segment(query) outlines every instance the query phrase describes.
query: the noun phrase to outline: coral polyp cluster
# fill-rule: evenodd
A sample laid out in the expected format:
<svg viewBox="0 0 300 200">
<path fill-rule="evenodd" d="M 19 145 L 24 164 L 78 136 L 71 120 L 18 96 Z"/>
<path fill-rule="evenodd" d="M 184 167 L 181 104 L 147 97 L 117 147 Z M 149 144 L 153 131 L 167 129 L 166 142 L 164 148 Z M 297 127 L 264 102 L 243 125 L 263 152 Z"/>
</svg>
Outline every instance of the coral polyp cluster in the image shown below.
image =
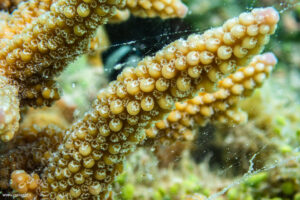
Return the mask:
<svg viewBox="0 0 300 200">
<path fill-rule="evenodd" d="M 34 194 L 31 193 L 31 191 L 35 191 L 39 183 L 39 176 L 36 174 L 32 174 L 32 176 L 30 176 L 25 172 L 21 170 L 16 170 L 18 171 L 14 171 L 11 176 L 12 180 L 12 184 L 11 187 L 16 190 L 20 191 L 20 193 L 25 193 L 25 191 L 27 195 L 26 195 L 25 199 L 33 199 L 34 195 Z"/>
<path fill-rule="evenodd" d="M 19 104 L 20 104 L 19 100 L 17 97 L 18 89 L 14 86 L 9 84 L 9 80 L 5 77 L 4 76 L 0 76 L 0 137 L 2 141 L 8 141 L 12 139 L 14 135 L 14 133 L 19 129 L 20 111 Z"/>
<path fill-rule="evenodd" d="M 64 199 L 68 198 L 75 199 L 97 199 L 95 198 L 106 199 L 110 196 L 112 182 L 123 170 L 123 164 L 125 157 L 135 149 L 137 144 L 141 143 L 146 137 L 144 129 L 150 127 L 156 120 L 160 120 L 173 109 L 175 103 L 191 98 L 200 90 L 207 92 L 213 91 L 220 78 L 236 69 L 236 65 L 240 66 L 260 51 L 266 43 L 270 34 L 274 33 L 278 17 L 277 13 L 272 7 L 263 9 L 255 9 L 251 12 L 241 14 L 239 18 L 235 18 L 226 22 L 223 27 L 209 30 L 202 35 L 192 35 L 186 40 L 180 39 L 165 47 L 154 55 L 145 58 L 137 64 L 136 68 L 131 67 L 125 68 L 120 75 L 97 95 L 97 99 L 93 102 L 92 109 L 65 131 L 65 137 L 55 153 L 50 155 L 48 164 L 41 174 L 41 183 L 38 196 L 42 199 Z"/>
<path fill-rule="evenodd" d="M 126 8 L 132 13 L 137 16 L 142 17 L 154 17 L 158 16 L 164 19 L 166 18 L 175 17 L 184 17 L 187 11 L 187 7 L 183 6 L 180 0 L 161 1 L 151 0 L 142 0 L 144 1 L 136 0 L 127 0 L 126 3 Z"/>
<path fill-rule="evenodd" d="M 120 7 L 125 2 L 115 2 L 104 4 L 95 1 L 79 2 L 69 2 L 59 1 L 51 3 L 46 1 L 49 5 L 48 11 L 39 16 L 40 13 L 34 13 L 30 12 L 29 21 L 27 22 L 22 15 L 27 13 L 19 12 L 14 13 L 12 22 L 20 23 L 24 22 L 24 29 L 21 25 L 21 30 L 16 30 L 15 35 L 9 40 L 5 38 L 1 40 L 1 51 L 0 55 L 1 61 L 1 67 L 4 71 L 5 76 L 15 81 L 15 83 L 19 88 L 19 95 L 21 100 L 21 104 L 32 105 L 45 105 L 54 100 L 58 99 L 58 93 L 51 82 L 53 77 L 58 73 L 73 59 L 87 48 L 88 42 L 98 25 L 105 23 L 108 19 L 115 11 L 116 7 Z M 30 1 L 25 3 L 39 8 L 39 2 Z M 41 12 L 43 9 L 36 9 Z M 33 14 L 37 14 L 36 18 Z M 21 22 L 18 18 L 21 18 Z"/>
<path fill-rule="evenodd" d="M 261 86 L 265 79 L 268 77 L 274 66 L 277 62 L 275 56 L 271 53 L 267 53 L 255 57 L 248 66 L 240 68 L 238 71 L 223 79 L 218 84 L 218 92 L 210 93 L 201 92 L 194 98 L 182 103 L 176 102 L 175 107 L 176 109 L 171 112 L 166 119 L 156 123 L 155 126 L 147 130 L 148 137 L 156 137 L 163 136 L 162 140 L 167 136 L 176 140 L 183 139 L 190 140 L 192 135 L 191 134 L 196 124 L 203 126 L 209 122 L 218 122 L 226 124 L 239 124 L 247 121 L 247 113 L 241 111 L 237 104 L 245 97 L 251 95 L 254 90 L 255 89 Z"/>
<path fill-rule="evenodd" d="M 42 106 L 46 105 L 48 106 L 60 97 L 54 78 L 58 74 L 72 61 L 79 55 L 87 51 L 90 40 L 93 36 L 98 26 L 107 23 L 110 18 L 115 15 L 116 9 L 124 7 L 126 1 L 112 1 L 106 2 L 90 0 L 82 1 L 46 1 L 31 0 L 26 2 L 20 3 L 18 8 L 13 12 L 11 16 L 6 16 L 1 28 L 6 31 L 2 38 L 1 36 L 0 45 L 1 49 L 0 56 L 1 75 L 3 75 L 10 79 L 10 83 L 18 89 L 18 96 L 21 106 Z M 186 7 L 180 2 L 176 0 L 177 9 L 185 8 L 185 11 L 181 12 L 181 18 L 186 14 Z"/>
<path fill-rule="evenodd" d="M 261 86 L 272 70 L 277 61 L 272 52 L 258 55 L 269 41 L 271 35 L 275 32 L 279 18 L 278 12 L 273 8 L 257 8 L 226 21 L 223 26 L 210 29 L 201 34 L 192 34 L 185 39 L 179 39 L 167 45 L 153 55 L 145 57 L 134 66 L 128 66 L 110 83 L 99 91 L 88 112 L 72 123 L 61 113 L 57 115 L 46 110 L 46 115 L 41 111 L 25 110 L 26 106 L 49 106 L 61 97 L 55 78 L 72 61 L 79 55 L 92 50 L 99 56 L 101 48 L 105 49 L 104 34 L 97 28 L 101 25 L 127 19 L 129 12 L 138 17 L 159 17 L 163 19 L 177 17 L 185 17 L 188 8 L 179 0 L 59 0 L 30 0 L 19 4 L 18 8 L 10 15 L 5 15 L 0 28 L 7 31 L 0 39 L 0 136 L 3 141 L 12 141 L 6 145 L 7 152 L 0 154 L 0 188 L 7 191 L 12 189 L 14 193 L 22 194 L 24 199 L 53 199 L 57 200 L 78 199 L 111 199 L 113 195 L 113 183 L 123 171 L 126 158 L 138 148 L 147 145 L 147 141 L 167 139 L 190 139 L 197 124 L 202 126 L 209 121 L 228 124 L 245 122 L 247 118 L 245 113 L 240 110 L 237 104 L 241 99 L 250 95 L 256 88 Z M 97 66 L 102 66 L 102 61 L 98 58 L 89 62 Z M 23 118 L 19 128 L 20 107 Z"/>
<path fill-rule="evenodd" d="M 54 123 L 42 126 L 35 125 L 31 124 L 31 126 L 26 126 L 26 121 L 25 124 L 21 124 L 21 128 L 18 132 L 18 136 L 14 140 L 14 144 L 10 147 L 8 152 L 2 154 L 0 158 L 1 161 L 0 166 L 1 175 L 0 187 L 3 189 L 8 189 L 10 186 L 10 182 L 11 174 L 16 170 L 20 170 L 33 171 L 39 168 L 48 164 L 48 159 L 51 154 L 55 151 L 61 142 L 63 138 L 63 131 Z M 27 193 L 27 190 L 20 190 L 16 189 L 24 186 L 23 182 L 18 182 L 19 173 L 15 173 L 15 184 L 13 180 L 14 188 L 21 193 Z M 23 176 L 24 172 L 19 176 Z M 25 180 L 32 180 L 29 178 Z"/>
</svg>

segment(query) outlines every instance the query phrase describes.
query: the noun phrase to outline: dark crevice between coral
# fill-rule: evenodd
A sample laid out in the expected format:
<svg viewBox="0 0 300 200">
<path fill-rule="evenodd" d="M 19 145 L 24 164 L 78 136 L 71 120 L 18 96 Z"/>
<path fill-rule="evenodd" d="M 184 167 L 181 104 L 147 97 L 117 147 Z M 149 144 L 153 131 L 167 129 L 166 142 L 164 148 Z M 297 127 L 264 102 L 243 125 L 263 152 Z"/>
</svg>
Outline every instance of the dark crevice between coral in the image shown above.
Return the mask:
<svg viewBox="0 0 300 200">
<path fill-rule="evenodd" d="M 130 57 L 140 59 L 146 56 L 151 56 L 156 52 L 161 49 L 166 45 L 177 39 L 182 38 L 188 35 L 191 31 L 191 26 L 181 19 L 173 19 L 163 20 L 159 18 L 145 19 L 132 16 L 125 22 L 118 24 L 107 24 L 105 27 L 110 40 L 111 44 L 108 50 L 103 53 L 103 59 L 107 73 L 110 81 L 115 80 L 120 71 L 125 67 L 126 67 L 127 62 L 130 66 Z M 119 55 L 114 57 L 114 62 L 108 62 L 112 54 L 121 49 L 122 47 L 124 51 L 120 51 Z M 113 69 L 114 66 L 118 64 L 124 64 L 121 68 Z"/>
</svg>

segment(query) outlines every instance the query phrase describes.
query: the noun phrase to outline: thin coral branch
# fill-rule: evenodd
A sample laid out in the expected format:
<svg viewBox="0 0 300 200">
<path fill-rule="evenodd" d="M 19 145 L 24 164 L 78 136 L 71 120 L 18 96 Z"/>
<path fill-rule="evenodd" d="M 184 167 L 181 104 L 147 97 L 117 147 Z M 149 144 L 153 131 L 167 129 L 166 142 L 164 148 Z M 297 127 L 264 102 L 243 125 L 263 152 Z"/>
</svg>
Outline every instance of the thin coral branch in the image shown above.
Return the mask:
<svg viewBox="0 0 300 200">
<path fill-rule="evenodd" d="M 247 122 L 247 114 L 240 110 L 237 105 L 243 98 L 252 94 L 255 89 L 261 86 L 265 79 L 269 76 L 277 61 L 275 57 L 272 53 L 267 53 L 255 57 L 248 66 L 240 68 L 239 70 L 226 78 L 219 81 L 218 86 L 219 90 L 213 93 L 200 92 L 196 97 L 183 103 L 176 103 L 175 105 L 176 109 L 171 112 L 166 119 L 158 122 L 152 127 L 146 131 L 148 137 L 161 138 L 161 140 L 172 140 L 177 141 L 181 139 L 186 140 L 191 140 L 193 137 L 193 131 L 196 125 L 204 126 L 208 122 L 217 122 L 225 124 L 239 124 Z"/>
<path fill-rule="evenodd" d="M 109 39 L 105 30 L 103 26 L 101 26 L 97 29 L 96 34 L 92 39 L 89 46 L 88 61 L 88 63 L 92 66 L 99 67 L 103 67 L 103 64 L 101 54 L 104 51 L 109 47 L 110 43 Z"/>
</svg>

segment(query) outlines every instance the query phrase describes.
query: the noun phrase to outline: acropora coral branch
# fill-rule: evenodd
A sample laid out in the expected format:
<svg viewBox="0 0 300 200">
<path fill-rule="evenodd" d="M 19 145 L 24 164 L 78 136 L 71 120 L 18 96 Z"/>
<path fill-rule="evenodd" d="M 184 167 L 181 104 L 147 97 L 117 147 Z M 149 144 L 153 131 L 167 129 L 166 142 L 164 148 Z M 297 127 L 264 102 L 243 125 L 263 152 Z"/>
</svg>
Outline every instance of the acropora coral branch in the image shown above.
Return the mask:
<svg viewBox="0 0 300 200">
<path fill-rule="evenodd" d="M 237 18 L 227 21 L 222 27 L 206 31 L 203 35 L 192 35 L 186 40 L 180 39 L 163 48 L 153 56 L 144 58 L 136 67 L 127 68 L 118 76 L 116 81 L 111 82 L 108 87 L 100 91 L 89 112 L 80 120 L 73 124 L 70 128 L 66 130 L 63 142 L 55 153 L 50 155 L 49 162 L 41 174 L 41 183 L 35 194 L 42 199 L 107 199 L 111 191 L 111 184 L 122 171 L 125 157 L 137 147 L 135 146 L 145 139 L 145 129 L 150 127 L 155 121 L 160 120 L 173 109 L 174 103 L 186 100 L 193 97 L 199 90 L 210 91 L 224 74 L 234 71 L 235 65 L 243 65 L 252 57 L 259 52 L 267 42 L 270 34 L 274 33 L 279 17 L 277 12 L 272 7 L 262 9 L 255 9 L 251 12 L 242 14 Z"/>
<path fill-rule="evenodd" d="M 53 85 L 41 86 L 52 80 L 54 76 L 64 69 L 65 66 L 86 50 L 89 40 L 93 35 L 96 29 L 99 25 L 104 24 L 115 14 L 117 8 L 122 8 L 126 2 L 125 0 L 107 1 L 97 1 L 91 0 L 79 1 L 67 1 L 61 0 L 52 2 L 50 1 L 43 1 L 31 0 L 20 5 L 13 15 L 8 23 L 13 34 L 12 38 L 7 38 L 1 39 L 0 45 L 1 49 L 0 54 L 0 65 L 3 70 L 4 75 L 14 80 L 18 86 L 21 104 L 32 105 L 48 105 L 53 100 L 57 99 L 58 93 Z M 182 15 L 186 14 L 186 8 L 179 0 L 175 5 L 179 8 L 184 8 Z"/>
<path fill-rule="evenodd" d="M 34 105 L 49 105 L 53 100 L 58 99 L 58 92 L 54 85 L 51 83 L 54 76 L 66 67 L 66 65 L 85 50 L 91 37 L 98 26 L 105 23 L 115 12 L 116 8 L 120 8 L 124 5 L 125 1 L 111 1 L 107 2 L 87 0 L 83 1 L 68 1 L 60 0 L 49 4 L 49 10 L 41 15 L 33 18 L 29 16 L 29 24 L 20 13 L 19 19 L 15 14 L 12 21 L 24 21 L 24 27 L 21 26 L 21 30 L 17 30 L 16 34 L 10 39 L 2 39 L 0 43 L 1 48 L 0 53 L 0 66 L 4 71 L 4 75 L 13 80 L 19 88 L 19 95 L 21 100 L 21 104 Z M 24 4 L 33 5 L 36 1 L 32 0 Z"/>
<path fill-rule="evenodd" d="M 0 43 L 0 75 L 10 79 L 10 84 L 17 88 L 20 105 L 38 106 L 49 105 L 54 101 L 59 99 L 59 91 L 54 80 L 55 76 L 61 72 L 65 67 L 79 55 L 89 50 L 89 43 L 99 25 L 105 24 L 115 14 L 117 9 L 123 8 L 126 4 L 126 0 L 69 0 L 60 0 L 56 1 L 48 0 L 28 0 L 30 1 L 20 3 L 17 9 L 10 15 L 4 13 L 0 13 L 1 19 L 0 29 L 5 33 L 1 34 Z M 186 6 L 177 0 L 162 7 L 174 9 L 168 13 L 170 18 L 175 16 L 173 12 L 177 13 L 179 17 L 183 17 L 187 11 Z M 164 13 L 164 9 L 160 12 Z M 145 8 L 138 8 L 141 10 Z"/>
<path fill-rule="evenodd" d="M 213 121 L 212 119 L 219 121 L 216 116 L 220 116 L 220 113 L 226 114 L 227 111 L 235 107 L 238 102 L 245 96 L 250 95 L 256 88 L 261 86 L 262 82 L 268 77 L 276 62 L 275 56 L 271 53 L 267 53 L 255 57 L 247 67 L 243 67 L 233 74 L 226 78 L 219 81 L 219 90 L 228 90 L 228 96 L 223 99 L 218 99 L 220 91 L 211 94 L 207 93 L 204 95 L 216 95 L 216 97 L 213 102 L 199 101 L 199 98 L 203 98 L 204 94 L 195 97 L 191 100 L 189 100 L 182 104 L 176 103 L 175 107 L 180 107 L 180 109 L 172 111 L 169 115 L 166 120 L 162 120 L 156 124 L 157 134 L 149 134 L 149 131 L 153 131 L 153 127 L 146 130 L 147 137 L 146 144 L 153 144 L 153 142 L 164 142 L 165 139 L 178 141 L 181 139 L 191 139 L 190 134 L 193 130 L 195 122 Z M 59 112 L 47 111 L 49 108 L 44 111 L 36 111 L 32 110 L 22 123 L 14 144 L 17 147 L 0 156 L 0 168 L 2 172 L 0 175 L 1 180 L 0 184 L 0 188 L 7 189 L 9 185 L 10 174 L 14 171 L 19 169 L 32 171 L 33 166 L 39 168 L 47 165 L 47 159 L 51 152 L 54 152 L 56 147 L 62 142 L 62 130 L 57 127 L 63 128 L 65 123 L 61 123 L 66 120 Z M 205 116 L 201 115 L 202 108 L 206 109 L 208 106 L 214 113 L 210 116 Z M 235 85 L 241 85 L 246 88 L 240 93 L 233 93 Z M 224 87 L 223 82 L 227 82 L 230 78 L 233 85 L 229 88 Z M 224 110 L 218 108 L 221 102 L 223 106 Z M 11 186 L 17 190 L 18 184 Z M 23 173 L 23 171 L 17 171 L 17 174 Z M 234 121 L 235 124 L 242 121 Z M 251 88 L 247 87 L 251 83 Z M 221 123 L 226 123 L 222 119 Z M 25 180 L 31 180 L 29 177 Z M 196 119 L 202 119 L 197 121 Z"/>
<path fill-rule="evenodd" d="M 180 139 L 190 140 L 192 138 L 195 125 L 203 126 L 208 122 L 217 122 L 229 124 L 239 124 L 247 121 L 247 114 L 240 110 L 237 105 L 243 98 L 252 94 L 255 89 L 261 86 L 265 79 L 269 76 L 277 61 L 275 56 L 271 53 L 264 53 L 266 54 L 255 56 L 249 65 L 241 68 L 238 71 L 223 79 L 218 84 L 218 91 L 211 93 L 200 92 L 197 96 L 183 103 L 177 102 L 175 105 L 175 109 L 169 114 L 167 118 L 156 123 L 154 127 L 147 129 L 146 133 L 149 138 L 154 137 L 157 141 L 157 137 L 161 137 L 161 140 L 169 139 L 177 141 Z"/>
</svg>

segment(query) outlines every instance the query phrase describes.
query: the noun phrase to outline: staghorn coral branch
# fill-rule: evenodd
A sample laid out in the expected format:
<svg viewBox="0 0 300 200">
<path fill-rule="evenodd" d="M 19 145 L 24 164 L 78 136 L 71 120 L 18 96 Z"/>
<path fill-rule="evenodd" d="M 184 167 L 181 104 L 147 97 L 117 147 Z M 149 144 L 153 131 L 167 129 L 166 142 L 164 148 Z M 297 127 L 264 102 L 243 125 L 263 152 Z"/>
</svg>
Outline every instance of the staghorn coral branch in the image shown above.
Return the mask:
<svg viewBox="0 0 300 200">
<path fill-rule="evenodd" d="M 108 87 L 101 91 L 94 102 L 91 111 L 66 130 L 63 142 L 49 158 L 49 163 L 42 172 L 41 177 L 42 182 L 35 194 L 43 199 L 107 199 L 110 194 L 112 181 L 123 171 L 123 163 L 126 156 L 135 149 L 137 145 L 145 139 L 145 129 L 150 127 L 155 121 L 160 120 L 173 109 L 174 102 L 186 100 L 194 95 L 199 90 L 210 91 L 223 75 L 232 71 L 232 63 L 240 64 L 245 62 L 262 49 L 269 35 L 273 33 L 279 19 L 278 12 L 271 8 L 255 9 L 249 13 L 243 13 L 237 18 L 227 21 L 223 27 L 209 30 L 202 35 L 194 35 L 185 40 L 178 40 L 167 46 L 151 57 L 147 57 L 137 64 L 137 68 L 127 68 L 118 76 L 117 81 L 111 82 Z"/>
<path fill-rule="evenodd" d="M 87 47 L 89 38 L 92 36 L 98 25 L 105 23 L 114 14 L 116 7 L 122 7 L 125 1 L 111 1 L 103 3 L 99 1 L 86 0 L 86 2 L 74 1 L 66 1 L 60 0 L 50 4 L 50 10 L 35 18 L 23 28 L 10 40 L 1 40 L 0 63 L 1 68 L 4 69 L 4 75 L 14 80 L 19 87 L 19 94 L 21 98 L 21 104 L 36 105 L 48 105 L 52 101 L 58 98 L 58 93 L 52 84 L 52 78 L 66 66 L 69 61 L 71 61 Z M 34 0 L 24 3 L 29 5 L 34 4 Z M 21 19 L 25 18 L 21 15 Z M 47 87 L 43 87 L 46 83 Z"/>
<path fill-rule="evenodd" d="M 0 74 L 6 76 L 17 89 L 21 105 L 49 105 L 54 100 L 59 99 L 59 92 L 53 79 L 55 75 L 65 67 L 69 61 L 73 60 L 82 50 L 86 49 L 89 39 L 98 25 L 106 22 L 108 18 L 112 15 L 117 6 L 122 7 L 123 1 L 111 1 L 107 3 L 103 3 L 94 1 L 81 2 L 73 1 L 70 2 L 61 0 L 54 3 L 49 0 L 38 1 L 36 0 L 31 0 L 19 5 L 18 8 L 3 26 L 12 32 L 8 32 L 9 37 L 5 38 L 1 38 L 0 43 L 1 48 L 0 53 Z M 16 129 L 9 130 L 8 123 L 4 128 L 5 132 L 15 133 Z M 18 118 L 19 113 L 15 113 L 14 118 Z M 12 134 L 7 138 L 8 140 L 12 138 Z"/>
<path fill-rule="evenodd" d="M 172 0 L 168 1 L 162 0 L 127 0 L 124 9 L 118 10 L 116 14 L 110 19 L 109 23 L 119 23 L 128 19 L 130 14 L 130 13 L 135 16 L 137 17 L 148 18 L 159 17 L 163 19 L 174 18 L 176 17 L 183 18 L 187 13 L 188 8 L 179 0 Z"/>
<path fill-rule="evenodd" d="M 211 94 L 203 93 L 184 103 L 176 103 L 177 110 L 173 110 L 166 119 L 156 123 L 156 130 L 149 128 L 146 132 L 147 139 L 146 144 L 163 141 L 171 139 L 177 141 L 181 139 L 191 140 L 191 134 L 194 127 L 193 122 L 201 122 L 201 126 L 204 122 L 211 121 L 215 121 L 223 123 L 240 123 L 246 118 L 237 116 L 232 116 L 231 111 L 236 108 L 237 104 L 244 97 L 252 94 L 255 89 L 261 86 L 265 78 L 267 78 L 276 63 L 276 57 L 271 53 L 267 53 L 255 57 L 247 67 L 243 67 L 230 76 L 219 81 L 219 91 Z M 39 168 L 46 165 L 49 152 L 54 152 L 55 146 L 62 142 L 61 130 L 55 127 L 64 128 L 67 120 L 55 109 L 52 111 L 46 110 L 31 110 L 22 123 L 19 133 L 14 143 L 17 148 L 1 156 L 0 163 L 5 163 L 5 166 L 0 166 L 0 169 L 9 169 L 9 172 L 20 169 L 27 170 L 31 170 L 25 164 L 16 166 L 14 163 L 8 164 L 6 159 L 9 157 L 15 158 L 15 154 L 22 155 L 21 158 L 29 161 L 19 163 L 34 163 Z M 7 175 L 1 179 L 5 181 L 8 186 L 9 175 Z M 57 139 L 54 141 L 46 141 L 55 136 Z M 218 95 L 225 92 L 227 97 Z M 40 145 L 41 140 L 48 145 Z M 208 109 L 212 115 L 207 116 Z M 227 105 L 221 107 L 226 109 L 220 109 L 220 105 Z M 241 90 L 240 85 L 246 88 Z M 18 161 L 12 158 L 13 163 Z M 44 134 L 51 131 L 50 135 Z M 48 155 L 44 158 L 40 155 Z M 229 120 L 225 122 L 226 116 Z M 37 159 L 31 160 L 36 157 L 40 157 Z M 200 114 L 202 109 L 204 114 Z M 39 146 L 38 154 L 36 150 Z M 212 99 L 210 95 L 215 96 Z M 160 134 L 154 134 L 156 131 Z M 35 156 L 36 153 L 41 156 Z"/>
<path fill-rule="evenodd" d="M 19 4 L 18 9 L 13 12 L 11 16 L 4 14 L 1 17 L 0 29 L 4 31 L 0 38 L 0 75 L 9 78 L 11 83 L 17 88 L 20 105 L 38 106 L 49 105 L 54 101 L 59 99 L 59 90 L 54 80 L 55 76 L 63 70 L 69 62 L 73 61 L 80 54 L 88 50 L 89 41 L 93 36 L 98 26 L 106 23 L 115 13 L 117 8 L 121 8 L 125 5 L 125 0 L 110 0 L 106 1 L 98 0 L 31 0 Z M 178 3 L 179 9 L 185 7 L 182 3 Z"/>
<path fill-rule="evenodd" d="M 18 8 L 14 10 L 12 14 L 8 16 L 6 20 L 5 20 L 7 28 L 8 29 L 3 38 L 2 36 L 1 39 L 11 39 L 16 35 L 22 33 L 23 29 L 28 25 L 29 25 L 39 16 L 43 14 L 48 11 L 49 11 L 51 3 L 54 2 L 51 0 L 32 0 L 30 1 L 22 2 L 18 4 Z"/>
<path fill-rule="evenodd" d="M 239 100 L 237 97 L 242 98 L 251 94 L 258 87 L 260 87 L 263 82 L 268 76 L 276 63 L 276 59 L 272 53 L 266 53 L 255 57 L 247 67 L 243 67 L 230 76 L 219 81 L 219 89 L 228 91 L 226 98 L 217 98 L 222 96 L 218 95 L 219 91 L 212 94 L 201 94 L 193 99 L 189 100 L 182 104 L 176 103 L 179 109 L 170 113 L 167 119 L 156 123 L 156 128 L 159 134 L 154 135 L 153 128 L 146 129 L 147 138 L 146 145 L 159 143 L 171 140 L 177 141 L 181 139 L 192 139 L 190 134 L 194 127 L 191 125 L 193 121 L 200 122 L 203 126 L 203 122 L 216 120 L 225 123 L 240 123 L 243 118 L 237 120 L 237 116 L 232 118 L 235 120 L 231 120 L 232 116 L 225 111 L 234 109 Z M 32 178 L 22 170 L 31 171 L 34 169 L 29 166 L 35 166 L 37 169 L 47 165 L 50 152 L 54 152 L 56 147 L 62 142 L 62 130 L 54 126 L 37 126 L 36 123 L 30 123 L 28 120 L 35 120 L 42 114 L 34 112 L 32 117 L 26 121 L 22 123 L 18 136 L 15 143 L 16 148 L 1 156 L 0 160 L 4 165 L 0 167 L 2 172 L 0 188 L 5 189 L 9 186 L 9 175 L 13 172 L 12 177 L 13 183 L 12 188 L 19 191 L 23 191 L 25 187 L 19 188 L 18 184 L 29 188 Z M 201 109 L 207 110 L 209 106 L 214 113 L 210 116 L 200 114 Z M 214 101 L 205 102 L 205 95 L 215 95 Z M 225 110 L 220 110 L 218 106 L 222 104 L 227 105 Z M 238 93 L 236 89 L 238 85 L 243 85 L 245 90 L 238 89 Z M 17 181 L 13 181 L 19 176 L 25 176 L 25 179 L 21 178 Z M 224 122 L 224 115 L 230 119 Z M 31 200 L 32 193 L 30 193 L 27 198 Z M 58 119 L 62 119 L 62 117 L 56 114 Z M 232 82 L 231 87 L 228 87 L 230 82 Z M 29 128 L 29 124 L 35 125 Z M 52 124 L 51 118 L 48 123 Z M 47 123 L 45 120 L 40 124 Z M 26 180 L 25 183 L 19 180 Z M 59 121 L 55 124 L 60 125 Z M 152 134 L 148 133 L 152 130 Z M 189 126 L 186 125 L 187 121 Z M 36 177 L 36 175 L 31 176 Z"/>
<path fill-rule="evenodd" d="M 176 109 L 171 112 L 165 120 L 162 120 L 156 123 L 154 127 L 149 128 L 146 133 L 149 138 L 155 137 L 155 141 L 159 137 L 161 141 L 170 140 L 178 141 L 179 139 L 190 140 L 192 139 L 192 133 L 196 124 L 202 126 L 209 122 L 217 122 L 229 124 L 237 124 L 244 123 L 247 119 L 247 114 L 241 111 L 237 106 L 240 101 L 244 97 L 251 95 L 255 89 L 261 86 L 264 80 L 268 77 L 277 61 L 275 56 L 271 53 L 264 53 L 266 54 L 256 56 L 248 66 L 240 68 L 237 72 L 218 82 L 218 86 L 219 90 L 213 93 L 205 93 L 201 92 L 194 98 L 183 103 L 176 103 L 175 105 Z"/>
</svg>

